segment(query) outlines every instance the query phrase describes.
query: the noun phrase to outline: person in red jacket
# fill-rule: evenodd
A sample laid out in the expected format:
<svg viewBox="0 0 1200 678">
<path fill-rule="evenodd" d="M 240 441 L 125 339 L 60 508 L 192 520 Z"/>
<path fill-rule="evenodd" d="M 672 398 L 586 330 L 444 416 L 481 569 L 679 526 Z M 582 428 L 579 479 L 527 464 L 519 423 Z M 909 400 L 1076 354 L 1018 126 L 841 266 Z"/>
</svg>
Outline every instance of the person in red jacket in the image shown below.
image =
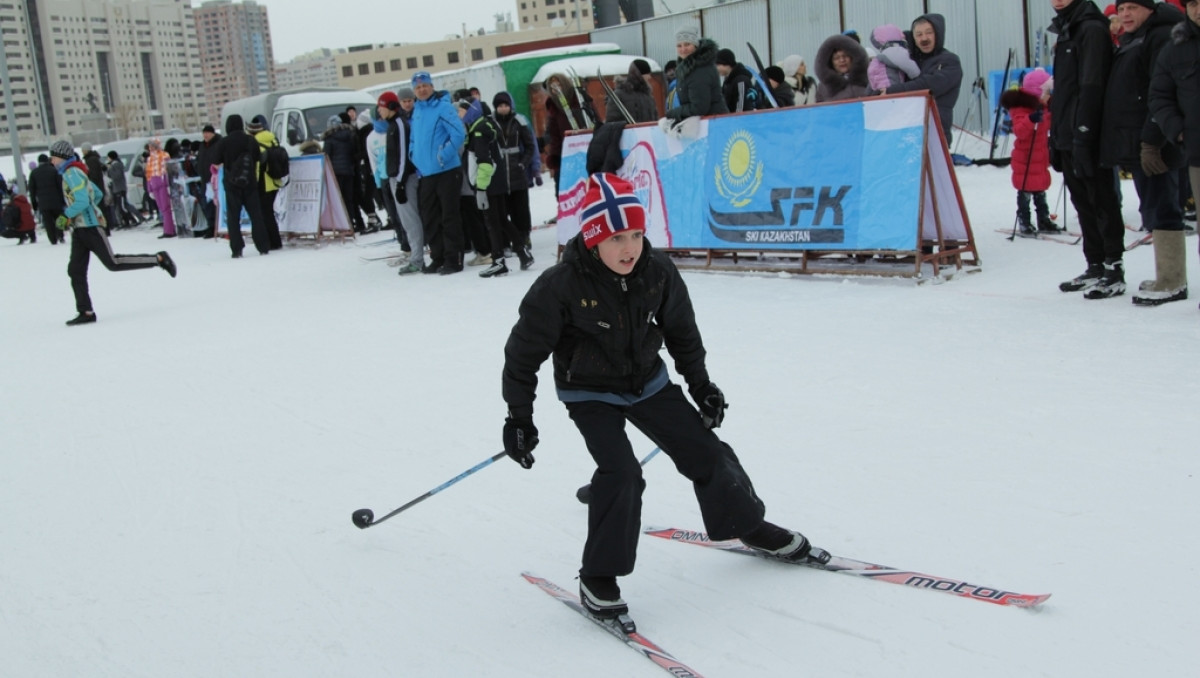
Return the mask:
<svg viewBox="0 0 1200 678">
<path fill-rule="evenodd" d="M 1054 232 L 1060 229 L 1050 217 L 1045 193 L 1051 184 L 1049 149 L 1048 143 L 1051 126 L 1050 113 L 1046 106 L 1053 81 L 1044 69 L 1039 68 L 1028 72 L 1024 77 L 1019 89 L 1006 91 L 1001 97 L 1000 103 L 1010 114 L 1014 139 L 1011 161 L 1012 182 L 1017 191 L 1017 218 L 1022 236 L 1034 236 L 1040 231 Z M 1030 208 L 1031 198 L 1035 207 L 1037 219 L 1036 227 L 1031 219 Z"/>
<path fill-rule="evenodd" d="M 0 221 L 0 237 L 18 239 L 18 244 L 24 244 L 27 238 L 31 243 L 36 243 L 36 227 L 31 206 L 25 195 L 14 191 L 11 200 L 4 206 Z"/>
</svg>

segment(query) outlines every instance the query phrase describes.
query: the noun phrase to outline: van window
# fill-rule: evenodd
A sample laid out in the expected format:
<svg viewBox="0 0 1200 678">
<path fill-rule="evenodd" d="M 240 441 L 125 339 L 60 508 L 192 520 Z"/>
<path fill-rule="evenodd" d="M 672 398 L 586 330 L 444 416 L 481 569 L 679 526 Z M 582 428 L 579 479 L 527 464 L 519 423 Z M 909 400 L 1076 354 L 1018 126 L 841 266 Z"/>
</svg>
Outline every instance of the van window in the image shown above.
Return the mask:
<svg viewBox="0 0 1200 678">
<path fill-rule="evenodd" d="M 303 119 L 301 115 L 298 111 L 292 111 L 288 113 L 287 128 L 287 138 L 288 144 L 294 146 L 303 143 L 307 138 L 306 132 Z"/>
</svg>

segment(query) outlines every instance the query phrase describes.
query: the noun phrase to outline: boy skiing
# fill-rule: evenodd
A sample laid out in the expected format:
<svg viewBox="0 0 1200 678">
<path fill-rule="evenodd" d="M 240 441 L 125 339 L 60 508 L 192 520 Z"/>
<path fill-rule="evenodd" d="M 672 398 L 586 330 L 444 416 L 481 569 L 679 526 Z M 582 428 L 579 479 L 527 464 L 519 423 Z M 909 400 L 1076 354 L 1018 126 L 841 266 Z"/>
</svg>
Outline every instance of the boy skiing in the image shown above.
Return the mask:
<svg viewBox="0 0 1200 678">
<path fill-rule="evenodd" d="M 538 368 L 552 354 L 556 391 L 577 426 L 598 468 L 592 477 L 587 536 L 580 571 L 580 598 L 587 610 L 598 618 L 613 618 L 629 612 L 615 578 L 632 573 L 640 527 L 642 472 L 624 429 L 627 420 L 658 444 L 693 485 L 708 534 L 715 540 L 736 538 L 770 555 L 786 560 L 828 559 L 801 534 L 764 521 L 765 508 L 732 449 L 711 431 L 721 425 L 727 405 L 721 391 L 708 379 L 704 348 L 686 285 L 671 260 L 644 241 L 646 214 L 630 183 L 612 174 L 595 174 L 589 180 L 580 208 L 582 230 L 565 247 L 562 262 L 547 269 L 529 290 L 519 307 L 519 318 L 506 342 L 502 391 L 509 410 L 502 433 L 506 452 L 524 468 L 532 468 L 539 433 L 532 420 Z M 679 385 L 672 384 L 659 352 L 664 342 L 700 411 L 687 402 Z"/>
<path fill-rule="evenodd" d="M 65 323 L 71 326 L 97 322 L 89 294 L 87 273 L 90 255 L 94 253 L 105 267 L 113 272 L 154 267 L 161 267 L 174 278 L 176 274 L 176 266 L 167 252 L 161 251 L 154 255 L 127 255 L 114 253 L 104 228 L 106 223 L 100 209 L 103 193 L 88 177 L 87 168 L 79 159 L 69 141 L 61 140 L 54 143 L 50 152 L 52 163 L 62 177 L 66 207 L 53 226 L 63 230 L 72 229 L 71 249 L 68 270 L 76 301 L 78 315 Z"/>
</svg>

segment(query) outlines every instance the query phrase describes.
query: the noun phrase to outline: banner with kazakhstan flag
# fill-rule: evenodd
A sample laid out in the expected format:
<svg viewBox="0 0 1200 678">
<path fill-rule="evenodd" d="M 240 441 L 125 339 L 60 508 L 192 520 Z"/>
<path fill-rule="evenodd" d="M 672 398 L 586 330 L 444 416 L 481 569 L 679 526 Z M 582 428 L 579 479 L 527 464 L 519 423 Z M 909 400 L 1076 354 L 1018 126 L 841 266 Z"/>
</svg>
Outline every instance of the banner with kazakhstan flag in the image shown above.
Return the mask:
<svg viewBox="0 0 1200 678">
<path fill-rule="evenodd" d="M 679 133 L 665 133 L 657 125 L 626 128 L 620 142 L 624 164 L 618 173 L 632 182 L 648 213 L 647 237 L 657 248 L 698 250 L 919 250 L 922 239 L 937 240 L 939 225 L 944 239 L 966 240 L 971 234 L 928 96 L 917 94 L 690 120 Z M 576 213 L 586 180 L 586 153 L 591 134 L 569 136 L 564 145 L 558 227 L 560 244 L 578 232 Z M 932 195 L 940 187 L 945 195 Z"/>
</svg>

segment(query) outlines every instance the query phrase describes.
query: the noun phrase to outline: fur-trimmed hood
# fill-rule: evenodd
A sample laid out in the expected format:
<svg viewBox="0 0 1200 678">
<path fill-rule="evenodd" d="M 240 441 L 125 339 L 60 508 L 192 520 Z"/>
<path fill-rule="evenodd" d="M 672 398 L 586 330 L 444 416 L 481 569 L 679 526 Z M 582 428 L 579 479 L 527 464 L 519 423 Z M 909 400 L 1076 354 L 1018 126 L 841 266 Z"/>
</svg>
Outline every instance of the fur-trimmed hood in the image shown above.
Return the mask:
<svg viewBox="0 0 1200 678">
<path fill-rule="evenodd" d="M 684 80 L 687 73 L 705 66 L 715 66 L 716 57 L 720 47 L 716 42 L 708 38 L 702 38 L 694 52 L 679 63 L 676 70 L 676 82 Z"/>
<path fill-rule="evenodd" d="M 823 84 L 832 92 L 839 92 L 849 84 L 854 84 L 867 87 L 869 59 L 865 50 L 860 43 L 844 35 L 834 35 L 824 41 L 817 52 L 814 65 L 814 71 L 818 81 Z M 844 77 L 835 70 L 831 63 L 832 56 L 839 50 L 847 52 L 851 56 L 852 64 L 850 71 Z"/>
<path fill-rule="evenodd" d="M 1039 97 L 1033 95 L 1023 90 L 1008 90 L 1001 95 L 1000 104 L 1004 109 L 1011 110 L 1014 108 L 1027 108 L 1033 110 L 1037 110 L 1043 107 Z"/>
</svg>

